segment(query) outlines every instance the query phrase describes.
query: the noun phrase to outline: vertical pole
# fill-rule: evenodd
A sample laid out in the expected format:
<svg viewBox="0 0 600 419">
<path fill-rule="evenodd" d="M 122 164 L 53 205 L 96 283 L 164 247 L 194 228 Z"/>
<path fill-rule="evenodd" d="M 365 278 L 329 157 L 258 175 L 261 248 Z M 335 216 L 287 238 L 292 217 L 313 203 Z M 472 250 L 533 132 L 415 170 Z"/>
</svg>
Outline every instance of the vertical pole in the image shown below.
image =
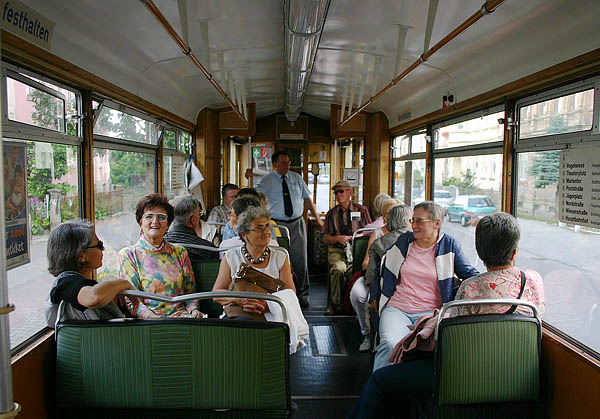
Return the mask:
<svg viewBox="0 0 600 419">
<path fill-rule="evenodd" d="M 0 414 L 10 412 L 14 410 L 13 400 L 12 377 L 12 371 L 10 359 L 9 309 L 5 313 L 0 313 Z M 5 204 L 3 198 L 0 203 L 0 304 L 0 309 L 8 308 L 8 292 L 6 270 L 6 247 Z M 0 167 L 4 168 L 3 154 L 3 146 L 2 129 L 0 123 Z M 4 197 L 4 182 L 3 175 L 0 175 L 0 197 Z M 0 102 L 0 114 L 4 105 Z M 4 90 L 4 83 L 1 89 Z"/>
</svg>

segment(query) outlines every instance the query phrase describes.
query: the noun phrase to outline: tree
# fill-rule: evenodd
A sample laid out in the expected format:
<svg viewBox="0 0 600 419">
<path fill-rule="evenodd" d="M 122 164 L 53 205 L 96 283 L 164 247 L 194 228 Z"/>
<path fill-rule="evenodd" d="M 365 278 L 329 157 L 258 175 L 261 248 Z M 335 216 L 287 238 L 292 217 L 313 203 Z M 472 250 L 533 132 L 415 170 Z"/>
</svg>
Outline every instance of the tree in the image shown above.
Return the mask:
<svg viewBox="0 0 600 419">
<path fill-rule="evenodd" d="M 473 192 L 476 188 L 475 181 L 475 176 L 471 169 L 467 169 L 466 172 L 461 172 L 461 179 L 454 176 L 452 176 L 445 180 L 442 184 L 444 186 L 448 186 L 453 185 L 459 187 L 462 191 L 463 194 L 469 194 Z"/>
<path fill-rule="evenodd" d="M 551 185 L 556 185 L 559 179 L 560 159 L 560 150 L 551 150 L 536 153 L 536 155 L 533 159 L 532 164 L 529 169 L 529 174 L 535 176 L 534 185 L 537 188 L 544 188 Z"/>
</svg>

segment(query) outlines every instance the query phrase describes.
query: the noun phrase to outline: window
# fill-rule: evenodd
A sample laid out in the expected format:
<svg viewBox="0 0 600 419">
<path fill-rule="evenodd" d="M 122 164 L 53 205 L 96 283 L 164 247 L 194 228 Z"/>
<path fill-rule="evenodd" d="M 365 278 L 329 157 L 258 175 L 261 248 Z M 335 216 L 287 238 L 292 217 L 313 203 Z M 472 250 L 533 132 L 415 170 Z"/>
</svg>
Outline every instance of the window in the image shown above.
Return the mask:
<svg viewBox="0 0 600 419">
<path fill-rule="evenodd" d="M 308 180 L 307 184 L 311 197 L 314 201 L 316 209 L 320 213 L 327 213 L 331 207 L 330 202 L 330 177 L 331 163 L 308 163 Z M 315 176 L 312 172 L 313 170 L 313 165 L 318 165 L 318 175 Z M 317 190 L 315 195 L 315 182 Z"/>
<path fill-rule="evenodd" d="M 164 148 L 169 149 L 176 149 L 176 131 L 168 129 L 166 129 L 163 135 L 163 142 Z"/>
<path fill-rule="evenodd" d="M 148 117 L 144 117 L 136 111 L 127 109 L 123 106 L 105 100 L 95 121 L 94 130 L 94 135 L 98 135 L 134 142 L 155 145 L 158 143 L 158 125 Z M 109 105 L 117 107 L 124 110 L 117 110 Z"/>
<path fill-rule="evenodd" d="M 593 114 L 594 88 L 546 100 L 520 107 L 519 112 L 519 138 L 521 139 L 590 130 L 593 122 Z"/>
<path fill-rule="evenodd" d="M 165 152 L 163 159 L 163 169 L 164 191 L 164 195 L 170 200 L 177 196 L 185 193 L 184 180 L 184 166 L 187 156 L 176 152 Z"/>
<path fill-rule="evenodd" d="M 99 148 L 94 148 L 94 172 L 96 233 L 105 244 L 104 259 L 104 266 L 98 270 L 98 280 L 114 275 L 117 262 L 117 255 L 119 250 L 136 242 L 139 238 L 140 228 L 135 218 L 135 207 L 140 198 L 155 191 L 155 154 Z"/>
<path fill-rule="evenodd" d="M 425 197 L 425 181 L 426 167 L 425 160 L 426 142 L 425 131 L 419 131 L 414 133 L 394 138 L 392 143 L 393 157 L 392 192 L 394 198 L 398 199 L 404 202 L 408 205 L 413 206 L 417 203 L 424 201 Z"/>
<path fill-rule="evenodd" d="M 182 130 L 179 134 L 179 145 L 178 149 L 182 152 L 188 154 L 190 154 L 192 150 L 192 137 L 191 133 L 183 131 Z"/>
<path fill-rule="evenodd" d="M 481 144 L 483 144 L 503 141 L 504 126 L 498 123 L 498 119 L 504 117 L 504 111 L 498 111 L 497 108 L 493 110 L 488 110 L 480 112 L 478 117 L 473 118 L 471 114 L 469 119 L 454 123 L 451 122 L 440 124 L 435 131 L 435 150 Z"/>
</svg>

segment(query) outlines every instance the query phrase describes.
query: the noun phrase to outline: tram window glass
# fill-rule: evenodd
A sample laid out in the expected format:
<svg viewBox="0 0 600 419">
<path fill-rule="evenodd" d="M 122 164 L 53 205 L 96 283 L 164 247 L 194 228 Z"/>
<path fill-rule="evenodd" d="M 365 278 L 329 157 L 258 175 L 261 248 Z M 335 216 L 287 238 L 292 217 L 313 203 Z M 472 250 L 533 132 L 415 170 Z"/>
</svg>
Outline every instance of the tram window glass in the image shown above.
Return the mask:
<svg viewBox="0 0 600 419">
<path fill-rule="evenodd" d="M 189 154 L 191 153 L 192 136 L 189 132 L 181 131 L 179 134 L 179 145 L 178 149 L 182 152 Z"/>
<path fill-rule="evenodd" d="M 416 134 L 411 136 L 411 153 L 424 153 L 426 150 L 426 136 L 425 132 L 420 134 Z"/>
<path fill-rule="evenodd" d="M 600 324 L 600 310 L 597 305 L 600 300 L 600 275 L 598 271 L 598 261 L 600 257 L 600 231 L 579 226 L 559 222 L 557 216 L 560 149 L 537 152 L 524 152 L 517 155 L 519 173 L 515 208 L 521 229 L 521 237 L 516 263 L 519 267 L 537 270 L 543 278 L 546 303 L 546 310 L 544 321 L 596 351 L 600 353 L 600 336 L 598 332 Z"/>
<path fill-rule="evenodd" d="M 48 236 L 51 229 L 61 222 L 80 217 L 79 164 L 79 147 L 61 144 L 53 144 L 35 141 L 26 141 L 27 201 L 30 212 L 29 216 L 31 228 L 30 262 L 7 272 L 10 301 L 18 308 L 10 314 L 10 345 L 11 349 L 22 343 L 37 332 L 46 327 L 44 307 L 54 278 L 47 271 L 46 249 Z M 5 177 L 5 193 L 10 186 L 10 181 Z M 6 142 L 5 146 L 10 146 L 11 142 Z"/>
<path fill-rule="evenodd" d="M 591 130 L 593 118 L 594 88 L 584 91 L 578 92 L 525 106 L 521 107 L 519 113 L 519 138 L 521 139 L 573 132 Z"/>
<path fill-rule="evenodd" d="M 330 183 L 331 175 L 330 177 L 331 163 L 309 163 L 308 170 L 308 180 L 307 184 L 311 197 L 314 201 L 316 209 L 320 213 L 327 213 L 331 207 L 330 200 Z M 318 174 L 315 179 L 315 175 L 312 172 L 313 164 L 318 164 L 319 168 Z M 315 181 L 317 190 L 315 195 Z"/>
<path fill-rule="evenodd" d="M 14 121 L 36 126 L 58 132 L 65 133 L 66 119 L 66 98 L 64 94 L 54 89 L 43 90 L 10 77 L 6 77 L 7 101 L 8 119 Z M 72 103 L 76 103 L 73 93 L 73 98 Z M 76 135 L 76 129 L 72 135 Z"/>
<path fill-rule="evenodd" d="M 164 194 L 169 200 L 181 194 L 185 193 L 184 185 L 183 170 L 186 159 L 186 155 L 175 152 L 170 153 L 165 153 L 163 159 L 163 164 Z"/>
<path fill-rule="evenodd" d="M 116 268 L 118 250 L 131 245 L 138 241 L 140 229 L 135 218 L 135 207 L 140 198 L 155 191 L 155 158 L 154 154 L 98 148 L 94 148 L 93 159 L 94 163 L 95 213 L 96 232 L 105 244 L 104 259 L 104 266 L 98 270 L 99 281 L 105 278 L 113 279 Z"/>
<path fill-rule="evenodd" d="M 409 154 L 409 150 L 410 138 L 409 136 L 400 136 L 393 139 L 393 158 L 401 157 Z"/>
<path fill-rule="evenodd" d="M 413 205 L 423 201 L 425 193 L 425 159 L 418 159 L 416 160 L 396 160 L 394 163 L 393 194 L 394 198 L 400 199 L 408 205 Z M 405 176 L 408 172 L 411 176 Z"/>
<path fill-rule="evenodd" d="M 504 127 L 498 123 L 498 119 L 504 117 L 504 111 L 493 113 L 450 124 L 451 125 L 443 125 L 435 130 L 435 149 L 441 149 L 466 146 L 503 141 Z"/>
<path fill-rule="evenodd" d="M 105 105 L 101 109 L 99 116 L 96 119 L 94 127 L 94 134 L 136 142 L 155 145 L 158 143 L 158 136 L 157 125 L 153 122 L 123 111 L 117 110 Z"/>
<path fill-rule="evenodd" d="M 163 135 L 163 144 L 164 148 L 171 149 L 176 149 L 176 131 L 166 129 Z"/>
</svg>

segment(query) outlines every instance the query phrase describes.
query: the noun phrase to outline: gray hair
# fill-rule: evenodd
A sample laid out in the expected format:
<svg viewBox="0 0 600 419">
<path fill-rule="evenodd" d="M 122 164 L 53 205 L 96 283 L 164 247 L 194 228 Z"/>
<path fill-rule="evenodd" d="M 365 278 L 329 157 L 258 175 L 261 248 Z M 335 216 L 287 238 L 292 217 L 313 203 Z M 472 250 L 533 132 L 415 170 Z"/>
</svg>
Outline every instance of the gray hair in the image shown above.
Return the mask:
<svg viewBox="0 0 600 419">
<path fill-rule="evenodd" d="M 380 193 L 375 196 L 375 197 L 373 201 L 373 212 L 375 217 L 377 217 L 381 215 L 383 215 L 382 210 L 383 205 L 385 201 L 386 201 L 392 198 L 388 194 L 384 193 Z"/>
<path fill-rule="evenodd" d="M 190 194 L 187 194 L 177 197 L 170 201 L 170 203 L 174 209 L 174 214 L 175 220 L 179 223 L 187 225 L 189 223 L 189 219 L 192 215 L 197 214 L 200 207 L 198 200 Z"/>
<path fill-rule="evenodd" d="M 518 223 L 514 216 L 503 212 L 499 212 L 484 216 L 478 223 L 475 232 L 475 244 L 478 255 L 487 267 L 499 267 L 507 265 L 511 262 L 514 251 L 517 249 L 520 238 L 520 231 Z"/>
<path fill-rule="evenodd" d="M 238 221 L 236 227 L 236 231 L 242 239 L 242 233 L 247 235 L 251 229 L 251 224 L 253 224 L 254 220 L 258 218 L 266 218 L 269 220 L 271 219 L 271 215 L 268 210 L 261 206 L 254 207 L 250 207 L 243 211 L 241 215 L 238 215 Z"/>
<path fill-rule="evenodd" d="M 414 206 L 413 212 L 419 208 L 423 209 L 429 213 L 429 216 L 432 221 L 440 220 L 440 226 L 443 221 L 443 218 L 445 214 L 444 208 L 438 204 L 432 201 L 424 201 Z"/>
<path fill-rule="evenodd" d="M 393 208 L 400 205 L 404 205 L 402 201 L 395 199 L 391 198 L 386 200 L 385 200 L 381 206 L 381 208 L 380 215 L 385 216 L 389 215 L 390 210 Z"/>
<path fill-rule="evenodd" d="M 410 206 L 404 205 L 399 205 L 392 208 L 388 214 L 387 228 L 391 233 L 391 231 L 402 230 L 407 229 L 410 225 L 410 219 L 412 216 L 412 210 Z"/>
<path fill-rule="evenodd" d="M 72 220 L 60 224 L 53 229 L 48 237 L 47 248 L 48 270 L 55 277 L 66 271 L 79 271 L 84 265 L 79 262 L 80 253 L 85 250 L 92 240 L 92 234 L 94 227 L 92 223 L 86 220 Z"/>
</svg>

